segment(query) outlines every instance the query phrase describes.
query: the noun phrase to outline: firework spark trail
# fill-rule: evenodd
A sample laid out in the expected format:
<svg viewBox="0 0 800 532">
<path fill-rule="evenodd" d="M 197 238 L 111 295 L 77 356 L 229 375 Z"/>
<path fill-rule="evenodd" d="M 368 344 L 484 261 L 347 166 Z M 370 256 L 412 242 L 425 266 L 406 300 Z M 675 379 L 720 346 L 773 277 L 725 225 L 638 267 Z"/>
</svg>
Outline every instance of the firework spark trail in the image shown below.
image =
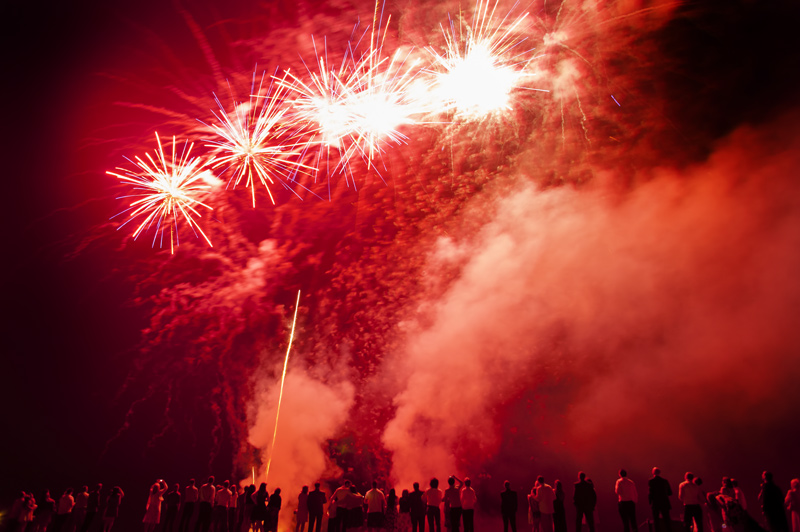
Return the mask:
<svg viewBox="0 0 800 532">
<path fill-rule="evenodd" d="M 293 320 L 288 347 L 286 352 L 282 374 L 275 420 L 275 425 L 270 453 L 267 461 L 265 473 L 265 481 L 268 481 L 272 457 L 276 443 L 279 417 L 283 395 L 286 374 L 290 352 L 293 341 L 300 298 L 300 291 L 298 290 L 297 298 Z"/>
<path fill-rule="evenodd" d="M 219 123 L 206 124 L 218 137 L 207 140 L 206 147 L 213 148 L 213 157 L 209 164 L 214 170 L 223 167 L 222 174 L 232 169 L 231 181 L 234 188 L 244 180 L 245 187 L 251 189 L 253 207 L 255 207 L 255 182 L 257 178 L 266 189 L 271 202 L 276 203 L 269 185 L 279 181 L 289 190 L 297 194 L 286 182 L 295 180 L 298 172 L 310 172 L 314 169 L 297 160 L 303 154 L 286 120 L 288 109 L 284 104 L 285 89 L 283 85 L 270 83 L 268 88 L 264 88 L 264 72 L 256 90 L 256 72 L 252 77 L 249 101 L 245 103 L 237 102 L 230 87 L 233 111 L 229 113 L 215 94 L 214 98 L 220 110 L 211 112 Z"/>
<path fill-rule="evenodd" d="M 510 108 L 510 97 L 513 90 L 519 87 L 525 77 L 532 75 L 528 70 L 529 64 L 535 59 L 531 49 L 523 47 L 529 29 L 528 12 L 513 18 L 510 11 L 501 18 L 497 15 L 498 0 L 490 7 L 490 0 L 478 0 L 471 26 L 466 26 L 466 37 L 459 19 L 458 28 L 449 16 L 449 30 L 440 25 L 445 42 L 444 51 L 440 53 L 430 46 L 426 47 L 434 62 L 432 73 L 435 79 L 431 96 L 448 110 L 462 118 L 480 119 L 495 111 Z"/>
<path fill-rule="evenodd" d="M 175 242 L 178 238 L 178 220 L 183 219 L 196 234 L 199 232 L 210 246 L 213 244 L 194 218 L 202 216 L 196 208 L 203 207 L 209 210 L 214 210 L 201 200 L 218 180 L 204 167 L 204 159 L 200 157 L 189 158 L 194 144 L 186 141 L 180 154 L 176 157 L 176 139 L 173 135 L 171 160 L 167 160 L 158 133 L 156 133 L 157 146 L 156 161 L 146 152 L 146 161 L 137 156 L 134 161 L 127 159 L 137 167 L 133 170 L 117 167 L 118 172 L 107 171 L 107 174 L 115 176 L 125 183 L 134 184 L 134 189 L 141 192 L 121 197 L 136 198 L 125 212 L 129 212 L 128 219 L 120 227 L 137 218 L 144 218 L 132 235 L 134 239 L 147 229 L 155 225 L 153 246 L 160 235 L 162 244 L 166 227 L 170 227 L 170 247 L 173 254 Z"/>
</svg>

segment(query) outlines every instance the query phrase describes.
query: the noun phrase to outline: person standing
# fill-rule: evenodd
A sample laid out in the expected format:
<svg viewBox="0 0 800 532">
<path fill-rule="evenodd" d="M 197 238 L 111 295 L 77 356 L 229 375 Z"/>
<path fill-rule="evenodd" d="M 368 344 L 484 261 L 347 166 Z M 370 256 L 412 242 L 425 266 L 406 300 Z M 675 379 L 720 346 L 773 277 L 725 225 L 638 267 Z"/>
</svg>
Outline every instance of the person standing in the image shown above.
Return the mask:
<svg viewBox="0 0 800 532">
<path fill-rule="evenodd" d="M 697 525 L 697 532 L 703 532 L 703 518 L 700 495 L 700 487 L 694 483 L 694 475 L 690 472 L 685 473 L 685 481 L 680 484 L 679 489 L 678 498 L 684 505 L 684 526 L 687 532 L 692 532 L 693 526 Z"/>
<path fill-rule="evenodd" d="M 464 486 L 460 493 L 460 498 L 462 509 L 462 515 L 464 527 L 464 532 L 474 532 L 474 511 L 477 501 L 477 497 L 473 488 L 471 488 L 471 481 L 468 477 L 464 479 Z"/>
<path fill-rule="evenodd" d="M 229 532 L 238 532 L 238 505 L 239 499 L 238 486 L 234 483 L 232 483 L 229 489 L 231 493 L 228 509 L 228 528 Z"/>
<path fill-rule="evenodd" d="M 791 488 L 787 493 L 785 499 L 785 507 L 790 512 L 791 518 L 791 526 L 792 532 L 800 532 L 800 479 L 794 478 L 791 482 Z"/>
<path fill-rule="evenodd" d="M 579 474 L 579 481 L 574 484 L 574 490 L 573 501 L 576 508 L 576 532 L 580 532 L 583 519 L 585 518 L 589 532 L 594 532 L 594 511 L 596 504 L 596 493 L 593 485 L 586 480 L 586 475 L 582 470 Z"/>
<path fill-rule="evenodd" d="M 391 488 L 386 498 L 386 508 L 384 520 L 384 527 L 387 532 L 396 532 L 398 525 L 398 498 L 395 489 Z"/>
<path fill-rule="evenodd" d="M 661 477 L 661 471 L 658 467 L 654 467 L 652 471 L 652 477 L 648 482 L 649 493 L 647 498 L 651 506 L 654 526 L 657 532 L 658 530 L 659 517 L 663 522 L 663 530 L 669 532 L 671 524 L 670 519 L 670 515 L 671 506 L 669 498 L 672 494 L 671 486 L 667 480 Z"/>
<path fill-rule="evenodd" d="M 34 513 L 33 532 L 46 532 L 56 511 L 56 502 L 51 498 L 49 490 L 46 489 Z"/>
<path fill-rule="evenodd" d="M 188 532 L 191 520 L 194 513 L 194 509 L 199 497 L 199 491 L 195 484 L 195 479 L 190 479 L 188 484 L 184 489 L 182 500 L 181 517 L 179 525 L 179 532 Z"/>
<path fill-rule="evenodd" d="M 161 504 L 163 500 L 163 496 L 167 489 L 167 486 L 164 480 L 159 480 L 153 484 L 150 490 L 146 506 L 146 511 L 143 519 L 144 529 L 145 532 L 153 532 L 160 521 L 161 515 Z"/>
<path fill-rule="evenodd" d="M 89 493 L 87 500 L 87 509 L 86 516 L 80 529 L 80 532 L 88 532 L 93 522 L 99 511 L 101 498 L 101 494 L 103 485 L 99 482 L 94 490 Z"/>
<path fill-rule="evenodd" d="M 345 505 L 346 500 L 350 492 L 350 486 L 351 484 L 349 480 L 345 480 L 343 485 L 336 489 L 332 495 L 329 507 L 329 532 L 340 532 L 347 528 L 347 509 Z"/>
<path fill-rule="evenodd" d="M 637 532 L 636 513 L 636 504 L 638 501 L 638 493 L 634 482 L 628 478 L 626 469 L 619 469 L 619 477 L 615 485 L 615 492 L 618 498 L 618 510 L 623 523 L 624 532 Z"/>
<path fill-rule="evenodd" d="M 557 479 L 554 484 L 555 498 L 553 502 L 554 510 L 553 516 L 554 532 L 567 532 L 567 525 L 565 503 L 566 499 L 566 495 L 561 481 Z"/>
<path fill-rule="evenodd" d="M 364 499 L 367 507 L 367 524 L 368 532 L 375 532 L 383 526 L 384 515 L 386 508 L 386 498 L 382 491 L 377 488 L 377 481 L 372 481 L 372 489 L 366 492 Z"/>
<path fill-rule="evenodd" d="M 516 532 L 516 516 L 518 509 L 518 500 L 517 493 L 511 489 L 511 483 L 507 479 L 504 483 L 504 490 L 501 494 L 501 511 L 503 522 L 503 528 L 504 532 L 508 532 L 510 526 L 511 532 Z"/>
<path fill-rule="evenodd" d="M 211 475 L 206 483 L 199 488 L 198 499 L 198 516 L 195 528 L 195 532 L 208 532 L 211 526 L 214 502 L 215 502 L 216 489 L 214 485 L 215 478 Z"/>
<path fill-rule="evenodd" d="M 298 496 L 298 504 L 295 512 L 296 514 L 296 523 L 295 532 L 304 532 L 305 526 L 309 519 L 308 500 L 309 495 L 308 490 L 308 486 L 302 486 L 300 494 Z M 309 532 L 311 532 L 310 527 L 309 528 Z"/>
<path fill-rule="evenodd" d="M 82 486 L 81 490 L 74 496 L 75 504 L 72 513 L 72 526 L 70 526 L 70 532 L 73 530 L 79 531 L 83 528 L 88 512 L 88 503 L 89 495 L 88 486 Z"/>
<path fill-rule="evenodd" d="M 761 490 L 758 497 L 765 518 L 770 532 L 788 532 L 788 524 L 784 507 L 785 501 L 783 491 L 774 483 L 772 473 L 767 471 L 762 472 L 762 479 Z"/>
<path fill-rule="evenodd" d="M 308 528 L 308 532 L 321 532 L 322 520 L 323 520 L 324 506 L 327 501 L 325 493 L 321 491 L 319 482 L 316 482 L 312 491 L 308 495 L 307 502 L 309 518 Z"/>
<path fill-rule="evenodd" d="M 463 482 L 453 475 L 448 478 L 448 487 L 444 492 L 443 499 L 446 513 L 449 517 L 450 529 L 451 532 L 459 532 L 462 513 L 463 512 L 460 497 L 461 488 L 463 487 Z M 458 480 L 458 486 L 454 485 Z"/>
<path fill-rule="evenodd" d="M 409 495 L 409 511 L 411 523 L 411 528 L 412 532 L 424 532 L 425 526 L 426 507 L 424 499 L 424 493 L 420 489 L 419 482 L 413 482 L 413 490 Z"/>
<path fill-rule="evenodd" d="M 119 513 L 119 508 L 124 494 L 119 486 L 114 486 L 111 491 L 106 501 L 105 508 L 103 515 L 103 532 L 110 532 Z"/>
<path fill-rule="evenodd" d="M 67 525 L 68 521 L 71 516 L 71 512 L 74 505 L 74 499 L 72 495 L 73 491 L 71 488 L 68 488 L 59 499 L 57 503 L 56 514 L 53 521 L 53 532 L 62 532 Z"/>
<path fill-rule="evenodd" d="M 181 500 L 181 496 L 179 484 L 177 482 L 164 496 L 164 517 L 163 532 L 173 532 L 174 524 L 178 514 Z"/>
<path fill-rule="evenodd" d="M 253 493 L 251 497 L 254 503 L 251 515 L 251 522 L 253 526 L 253 532 L 264 532 L 265 522 L 268 517 L 267 503 L 269 498 L 268 490 L 266 489 L 267 483 L 261 483 L 258 490 Z"/>
<path fill-rule="evenodd" d="M 267 532 L 277 532 L 278 527 L 279 515 L 282 505 L 281 488 L 276 488 L 270 496 L 267 507 L 268 525 L 265 524 L 265 528 Z"/>
<path fill-rule="evenodd" d="M 225 480 L 221 486 L 217 486 L 215 494 L 213 510 L 213 519 L 215 532 L 227 532 L 228 518 L 228 510 L 232 495 L 229 489 L 230 484 L 228 480 Z"/>
<path fill-rule="evenodd" d="M 439 482 L 437 478 L 432 478 L 429 484 L 430 488 L 426 490 L 423 496 L 423 501 L 426 506 L 426 514 L 429 528 L 429 532 L 441 532 L 441 515 L 439 507 L 443 499 L 443 492 L 438 488 Z"/>
<path fill-rule="evenodd" d="M 546 483 L 543 476 L 539 476 L 536 482 L 537 486 L 534 494 L 534 498 L 537 504 L 540 515 L 539 532 L 554 532 L 554 524 L 553 519 L 555 492 L 553 488 Z"/>
</svg>

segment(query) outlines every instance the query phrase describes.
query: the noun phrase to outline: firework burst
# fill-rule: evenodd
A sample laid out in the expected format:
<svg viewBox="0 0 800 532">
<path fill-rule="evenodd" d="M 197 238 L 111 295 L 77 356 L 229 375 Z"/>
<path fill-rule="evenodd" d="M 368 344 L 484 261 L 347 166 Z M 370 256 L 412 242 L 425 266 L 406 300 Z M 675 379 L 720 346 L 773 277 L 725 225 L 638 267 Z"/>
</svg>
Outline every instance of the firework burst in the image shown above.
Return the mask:
<svg viewBox="0 0 800 532">
<path fill-rule="evenodd" d="M 237 102 L 231 93 L 233 111 L 228 112 L 218 98 L 214 96 L 219 108 L 212 112 L 217 121 L 207 126 L 214 132 L 214 137 L 207 140 L 206 147 L 212 148 L 213 160 L 209 163 L 214 170 L 222 168 L 221 175 L 230 174 L 229 182 L 235 187 L 242 183 L 251 190 L 253 206 L 255 207 L 255 187 L 257 180 L 264 186 L 272 203 L 276 203 L 269 185 L 280 183 L 289 190 L 293 190 L 290 184 L 296 181 L 298 173 L 308 173 L 313 169 L 299 161 L 303 151 L 298 147 L 297 137 L 292 134 L 292 125 L 285 120 L 288 109 L 284 104 L 284 84 L 264 86 L 264 73 L 256 89 L 256 75 L 254 72 L 251 84 L 250 96 L 248 102 Z"/>
<path fill-rule="evenodd" d="M 198 224 L 196 218 L 202 217 L 199 208 L 214 210 L 202 201 L 219 180 L 205 167 L 203 157 L 190 157 L 193 145 L 186 141 L 178 153 L 176 149 L 176 140 L 173 136 L 171 157 L 166 157 L 160 138 L 156 132 L 157 149 L 155 161 L 148 152 L 145 160 L 137 156 L 134 161 L 127 159 L 136 167 L 132 169 L 119 168 L 106 173 L 118 178 L 124 183 L 133 185 L 135 193 L 122 197 L 134 199 L 123 213 L 127 213 L 128 218 L 120 227 L 136 219 L 139 224 L 133 234 L 134 239 L 150 228 L 154 230 L 153 246 L 158 240 L 162 245 L 165 232 L 169 229 L 170 250 L 174 253 L 174 245 L 179 242 L 178 224 L 181 220 L 188 224 L 196 236 L 201 235 L 211 247 L 211 241 Z"/>
<path fill-rule="evenodd" d="M 450 17 L 448 27 L 441 27 L 445 43 L 443 53 L 431 47 L 427 48 L 434 61 L 432 97 L 445 109 L 464 119 L 480 119 L 498 110 L 510 109 L 511 94 L 530 73 L 527 68 L 534 57 L 531 49 L 525 46 L 526 40 L 524 36 L 528 29 L 528 12 L 513 18 L 510 12 L 501 18 L 497 13 L 498 1 L 491 5 L 489 0 L 478 0 L 471 25 L 464 27 L 460 20 L 457 24 Z"/>
<path fill-rule="evenodd" d="M 294 121 L 301 125 L 308 139 L 307 146 L 318 146 L 317 167 L 322 166 L 321 162 L 323 155 L 329 162 L 332 149 L 338 154 L 338 161 L 331 173 L 343 173 L 351 178 L 350 163 L 354 157 L 360 157 L 370 168 L 374 168 L 374 160 L 383 153 L 385 146 L 404 144 L 408 137 L 399 130 L 401 126 L 413 123 L 413 116 L 420 111 L 408 88 L 418 74 L 417 61 L 411 59 L 411 51 L 397 50 L 391 58 L 382 55 L 383 46 L 375 41 L 374 34 L 370 39 L 369 51 L 356 57 L 357 44 L 349 43 L 339 67 L 331 67 L 327 60 L 327 51 L 321 55 L 317 52 L 315 43 L 316 64 L 314 70 L 306 65 L 306 80 L 287 72 L 279 83 L 286 87 L 293 95 L 290 101 Z"/>
</svg>

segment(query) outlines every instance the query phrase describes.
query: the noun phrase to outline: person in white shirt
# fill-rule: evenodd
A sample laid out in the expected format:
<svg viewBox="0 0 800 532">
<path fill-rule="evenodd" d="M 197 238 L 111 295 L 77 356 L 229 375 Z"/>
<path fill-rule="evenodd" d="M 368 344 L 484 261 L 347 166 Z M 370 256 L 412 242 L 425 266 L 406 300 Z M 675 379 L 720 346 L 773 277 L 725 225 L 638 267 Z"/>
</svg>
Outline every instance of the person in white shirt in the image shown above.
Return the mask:
<svg viewBox="0 0 800 532">
<path fill-rule="evenodd" d="M 214 502 L 215 502 L 216 489 L 214 485 L 214 477 L 210 476 L 207 483 L 202 485 L 199 490 L 198 517 L 195 529 L 195 532 L 208 532 L 211 525 Z"/>
<path fill-rule="evenodd" d="M 623 522 L 624 532 L 637 531 L 636 516 L 636 504 L 638 501 L 638 494 L 634 482 L 628 478 L 627 473 L 625 469 L 620 469 L 619 473 L 619 477 L 615 485 L 615 492 L 618 497 L 618 509 Z"/>
<path fill-rule="evenodd" d="M 537 479 L 535 490 L 532 494 L 533 498 L 537 503 L 540 514 L 539 532 L 553 532 L 553 517 L 554 507 L 553 502 L 555 499 L 555 492 L 552 487 L 546 484 L 543 476 L 539 476 Z"/>
<path fill-rule="evenodd" d="M 179 525 L 179 532 L 188 532 L 190 522 L 194 512 L 194 508 L 199 496 L 199 491 L 195 484 L 195 479 L 190 479 L 189 484 L 184 488 L 181 512 L 181 519 Z"/>
<path fill-rule="evenodd" d="M 697 527 L 697 532 L 703 532 L 703 518 L 700 497 L 700 487 L 693 482 L 694 476 L 690 471 L 685 474 L 685 481 L 679 485 L 678 499 L 684 504 L 684 525 L 687 532 L 691 532 L 693 528 L 693 520 Z"/>
<path fill-rule="evenodd" d="M 232 493 L 228 488 L 230 484 L 227 479 L 222 485 L 217 487 L 214 501 L 213 518 L 215 532 L 227 532 L 228 510 Z"/>
<path fill-rule="evenodd" d="M 477 497 L 473 488 L 471 488 L 471 481 L 468 477 L 464 479 L 464 487 L 461 491 L 460 498 L 462 509 L 462 516 L 464 527 L 464 532 L 474 532 L 474 509 L 477 502 Z"/>
<path fill-rule="evenodd" d="M 731 478 L 731 482 L 734 488 L 735 498 L 739 503 L 743 510 L 747 511 L 747 505 L 745 497 L 743 493 L 738 486 L 738 482 L 735 478 Z"/>
<path fill-rule="evenodd" d="M 364 497 L 364 502 L 367 508 L 367 527 L 370 532 L 379 530 L 383 525 L 383 519 L 386 508 L 386 498 L 382 491 L 377 488 L 377 481 L 372 481 L 372 489 L 368 490 Z"/>
<path fill-rule="evenodd" d="M 438 488 L 439 482 L 437 478 L 432 478 L 430 482 L 430 487 L 423 495 L 423 501 L 427 507 L 426 513 L 429 527 L 429 532 L 441 532 L 441 517 L 440 508 L 439 508 L 443 498 L 443 492 Z"/>
</svg>

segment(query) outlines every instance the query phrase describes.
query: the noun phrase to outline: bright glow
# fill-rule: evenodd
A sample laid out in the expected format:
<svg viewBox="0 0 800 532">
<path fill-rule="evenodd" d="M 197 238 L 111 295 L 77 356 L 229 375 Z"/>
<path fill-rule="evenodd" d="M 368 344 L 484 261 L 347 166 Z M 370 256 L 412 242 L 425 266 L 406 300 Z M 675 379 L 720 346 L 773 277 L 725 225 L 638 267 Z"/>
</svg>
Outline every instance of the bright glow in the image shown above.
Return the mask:
<svg viewBox="0 0 800 532">
<path fill-rule="evenodd" d="M 277 182 L 294 181 L 297 173 L 311 169 L 298 161 L 301 151 L 292 143 L 293 137 L 285 118 L 288 109 L 283 104 L 283 88 L 270 86 L 266 92 L 263 85 L 264 74 L 256 91 L 254 74 L 249 101 L 243 104 L 233 100 L 232 112 L 228 113 L 215 95 L 219 110 L 213 113 L 218 122 L 208 125 L 217 136 L 208 140 L 206 146 L 214 149 L 213 169 L 223 168 L 222 173 L 232 172 L 231 181 L 236 188 L 243 180 L 246 187 L 251 189 L 253 206 L 255 206 L 255 184 L 257 180 L 265 187 L 272 203 L 276 203 L 269 187 Z"/>
<path fill-rule="evenodd" d="M 510 109 L 510 99 L 513 89 L 519 86 L 523 78 L 528 75 L 526 68 L 530 61 L 529 50 L 523 48 L 524 39 L 518 36 L 524 28 L 528 13 L 521 15 L 509 22 L 510 14 L 499 20 L 495 16 L 497 1 L 490 10 L 488 1 L 479 0 L 471 27 L 457 29 L 451 20 L 449 32 L 442 27 L 445 43 L 444 53 L 439 53 L 432 48 L 427 48 L 434 58 L 435 68 L 434 73 L 436 80 L 432 96 L 443 104 L 445 109 L 454 111 L 460 118 L 481 118 L 497 110 Z"/>
<path fill-rule="evenodd" d="M 201 234 L 211 247 L 211 241 L 202 230 L 195 219 L 202 217 L 197 208 L 213 209 L 201 201 L 211 189 L 216 179 L 204 166 L 202 158 L 191 158 L 190 154 L 193 146 L 184 144 L 180 154 L 176 154 L 176 140 L 173 136 L 171 159 L 165 156 L 160 138 L 156 132 L 156 138 L 158 147 L 155 161 L 148 152 L 145 161 L 137 156 L 132 162 L 136 167 L 131 170 L 117 167 L 118 172 L 107 171 L 108 175 L 114 175 L 124 182 L 134 185 L 135 193 L 124 197 L 137 199 L 131 202 L 127 210 L 128 218 L 120 227 L 135 219 L 141 221 L 133 234 L 134 240 L 147 229 L 154 228 L 154 245 L 160 234 L 162 245 L 164 233 L 169 226 L 170 234 L 170 247 L 173 254 L 175 242 L 178 238 L 178 222 L 183 219 L 196 234 Z"/>
</svg>

